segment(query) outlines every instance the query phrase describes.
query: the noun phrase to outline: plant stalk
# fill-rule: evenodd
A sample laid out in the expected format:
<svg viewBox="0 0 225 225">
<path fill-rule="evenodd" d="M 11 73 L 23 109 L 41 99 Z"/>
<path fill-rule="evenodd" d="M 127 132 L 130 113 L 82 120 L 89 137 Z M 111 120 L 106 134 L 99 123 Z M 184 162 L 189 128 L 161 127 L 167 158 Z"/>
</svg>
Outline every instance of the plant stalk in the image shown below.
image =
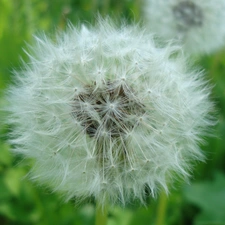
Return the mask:
<svg viewBox="0 0 225 225">
<path fill-rule="evenodd" d="M 166 214 L 167 202 L 167 196 L 165 192 L 166 191 L 161 191 L 160 198 L 159 196 L 159 201 L 157 211 L 157 213 L 156 216 L 157 214 L 156 223 L 154 224 L 159 225 L 164 225 L 165 221 Z"/>
<path fill-rule="evenodd" d="M 97 202 L 96 207 L 96 212 L 95 225 L 105 225 L 107 224 L 108 214 L 108 207 L 107 203 L 103 205 L 101 203 Z"/>
</svg>

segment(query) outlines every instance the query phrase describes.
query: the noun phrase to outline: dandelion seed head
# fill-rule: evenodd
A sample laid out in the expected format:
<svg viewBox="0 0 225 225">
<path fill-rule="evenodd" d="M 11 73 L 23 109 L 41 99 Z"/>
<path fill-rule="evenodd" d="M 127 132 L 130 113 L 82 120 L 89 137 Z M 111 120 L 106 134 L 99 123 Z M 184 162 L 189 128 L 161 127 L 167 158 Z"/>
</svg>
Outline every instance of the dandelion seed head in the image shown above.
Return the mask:
<svg viewBox="0 0 225 225">
<path fill-rule="evenodd" d="M 202 160 L 204 157 L 198 145 L 212 123 L 209 114 L 212 108 L 212 104 L 209 98 L 210 89 L 199 71 L 189 71 L 185 63 L 185 59 L 181 53 L 174 55 L 174 51 L 179 51 L 179 47 L 170 46 L 163 48 L 156 47 L 153 36 L 147 33 L 137 26 L 125 26 L 117 28 L 108 20 L 100 20 L 97 26 L 76 28 L 72 26 L 66 31 L 58 36 L 55 43 L 45 36 L 36 38 L 36 44 L 33 48 L 29 64 L 25 64 L 22 72 L 15 72 L 16 84 L 11 86 L 8 92 L 9 114 L 6 122 L 14 126 L 10 135 L 10 141 L 14 147 L 13 151 L 26 157 L 35 159 L 36 163 L 31 172 L 31 178 L 49 186 L 55 191 L 63 192 L 67 200 L 73 198 L 84 199 L 92 196 L 100 201 L 107 198 L 113 203 L 118 202 L 125 204 L 135 198 L 144 204 L 146 197 L 146 187 L 154 198 L 157 194 L 158 190 L 162 188 L 168 191 L 168 185 L 178 177 L 187 178 L 191 171 L 193 161 Z"/>
<path fill-rule="evenodd" d="M 174 39 L 184 47 L 186 53 L 191 54 L 209 54 L 218 50 L 224 46 L 225 30 L 223 23 L 225 16 L 225 2 L 222 0 L 216 2 L 212 0 L 199 0 L 195 1 L 191 0 L 146 0 L 143 8 L 145 17 L 146 24 L 150 32 L 154 32 L 166 41 Z"/>
</svg>

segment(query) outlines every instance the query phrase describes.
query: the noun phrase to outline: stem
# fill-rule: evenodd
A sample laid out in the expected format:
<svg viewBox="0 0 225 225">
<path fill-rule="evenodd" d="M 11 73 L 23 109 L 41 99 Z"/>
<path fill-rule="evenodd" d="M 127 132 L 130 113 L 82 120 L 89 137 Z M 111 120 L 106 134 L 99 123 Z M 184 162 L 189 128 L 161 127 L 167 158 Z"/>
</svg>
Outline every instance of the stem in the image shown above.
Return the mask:
<svg viewBox="0 0 225 225">
<path fill-rule="evenodd" d="M 108 212 L 108 208 L 107 203 L 103 203 L 105 204 L 103 205 L 98 202 L 97 201 L 96 208 L 96 212 L 95 225 L 105 225 L 107 224 Z"/>
<path fill-rule="evenodd" d="M 157 212 L 156 225 L 164 225 L 165 218 L 166 214 L 167 200 L 167 196 L 165 192 L 163 191 L 162 190 L 159 198 L 159 202 L 157 210 Z"/>
</svg>

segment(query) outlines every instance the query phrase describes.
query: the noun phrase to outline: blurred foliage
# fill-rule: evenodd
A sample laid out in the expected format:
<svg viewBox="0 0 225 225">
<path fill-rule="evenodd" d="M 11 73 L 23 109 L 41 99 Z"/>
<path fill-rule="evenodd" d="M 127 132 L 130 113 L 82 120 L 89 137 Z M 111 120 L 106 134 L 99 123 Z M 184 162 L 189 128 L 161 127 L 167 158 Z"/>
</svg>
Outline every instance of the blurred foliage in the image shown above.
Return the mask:
<svg viewBox="0 0 225 225">
<path fill-rule="evenodd" d="M 68 20 L 74 24 L 83 23 L 94 23 L 98 13 L 104 16 L 109 15 L 117 20 L 124 19 L 128 22 L 137 21 L 141 18 L 141 10 L 142 0 L 59 0 L 55 1 L 47 0 L 0 0 L 0 108 L 5 104 L 2 92 L 13 80 L 12 69 L 19 69 L 21 62 L 20 56 L 25 62 L 27 58 L 23 50 L 27 48 L 26 43 L 32 44 L 32 35 L 42 31 L 52 33 L 56 30 L 64 30 Z M 197 165 L 193 176 L 195 180 L 191 181 L 191 185 L 178 186 L 177 190 L 173 190 L 168 198 L 165 225 L 225 225 L 225 127 L 225 51 L 221 51 L 211 56 L 206 56 L 198 60 L 196 64 L 205 69 L 206 76 L 214 86 L 212 96 L 215 101 L 219 121 L 214 131 L 215 136 L 207 139 L 207 145 L 203 147 L 208 159 L 206 163 L 201 163 Z M 9 146 L 6 141 L 7 128 L 1 119 L 5 117 L 0 110 L 0 225 L 23 225 L 27 224 L 48 225 L 52 224 L 63 225 L 76 224 L 94 225 L 95 206 L 92 202 L 77 206 L 74 202 L 64 203 L 58 195 L 35 185 L 26 178 L 29 168 L 30 162 L 11 155 Z M 108 225 L 133 225 L 138 224 L 143 225 L 154 224 L 157 211 L 157 200 L 150 199 L 148 207 L 140 207 L 130 206 L 126 208 L 114 207 L 110 208 Z"/>
<path fill-rule="evenodd" d="M 196 216 L 194 224 L 196 225 L 207 224 L 224 224 L 225 222 L 225 202 L 224 204 L 225 196 L 225 178 L 224 174 L 216 172 L 213 180 L 198 182 L 196 182 L 189 187 L 188 186 L 185 190 L 184 188 L 184 194 L 188 201 L 194 204 L 200 208 L 201 209 L 201 213 L 200 213 Z"/>
</svg>

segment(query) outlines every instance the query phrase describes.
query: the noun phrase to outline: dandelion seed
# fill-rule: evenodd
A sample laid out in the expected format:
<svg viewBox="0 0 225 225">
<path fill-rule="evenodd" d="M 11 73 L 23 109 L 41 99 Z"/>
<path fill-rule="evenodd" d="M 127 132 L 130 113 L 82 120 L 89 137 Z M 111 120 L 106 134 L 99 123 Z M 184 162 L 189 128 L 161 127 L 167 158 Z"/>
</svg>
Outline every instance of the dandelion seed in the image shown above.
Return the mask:
<svg viewBox="0 0 225 225">
<path fill-rule="evenodd" d="M 200 160 L 204 158 L 198 146 L 201 139 L 211 122 L 209 114 L 213 104 L 208 99 L 210 91 L 205 82 L 201 77 L 201 73 L 196 71 L 189 72 L 186 68 L 184 58 L 180 53 L 174 56 L 174 52 L 180 51 L 178 47 L 170 46 L 163 48 L 156 48 L 153 37 L 137 26 L 117 28 L 108 20 L 104 21 L 100 20 L 96 27 L 86 28 L 77 28 L 70 26 L 69 30 L 58 36 L 55 43 L 44 36 L 36 39 L 36 46 L 32 48 L 33 53 L 29 64 L 24 65 L 24 70 L 20 72 L 15 72 L 16 84 L 10 88 L 8 95 L 10 115 L 6 121 L 13 126 L 10 140 L 14 147 L 14 152 L 35 159 L 36 163 L 31 172 L 34 179 L 49 186 L 55 191 L 62 191 L 68 200 L 74 197 L 82 199 L 93 196 L 99 201 L 106 199 L 124 204 L 133 199 L 137 199 L 144 203 L 147 187 L 154 197 L 159 189 L 164 188 L 168 192 L 168 184 L 176 178 L 174 174 L 186 178 L 191 170 L 191 160 Z"/>
<path fill-rule="evenodd" d="M 160 36 L 165 40 L 176 39 L 183 45 L 186 52 L 192 54 L 200 54 L 211 53 L 218 50 L 224 46 L 225 32 L 224 22 L 225 18 L 225 2 L 221 0 L 217 2 L 213 0 L 199 0 L 195 1 L 191 0 L 146 0 L 146 4 L 144 9 L 145 13 L 146 23 L 150 30 L 150 32 L 154 32 Z"/>
</svg>

